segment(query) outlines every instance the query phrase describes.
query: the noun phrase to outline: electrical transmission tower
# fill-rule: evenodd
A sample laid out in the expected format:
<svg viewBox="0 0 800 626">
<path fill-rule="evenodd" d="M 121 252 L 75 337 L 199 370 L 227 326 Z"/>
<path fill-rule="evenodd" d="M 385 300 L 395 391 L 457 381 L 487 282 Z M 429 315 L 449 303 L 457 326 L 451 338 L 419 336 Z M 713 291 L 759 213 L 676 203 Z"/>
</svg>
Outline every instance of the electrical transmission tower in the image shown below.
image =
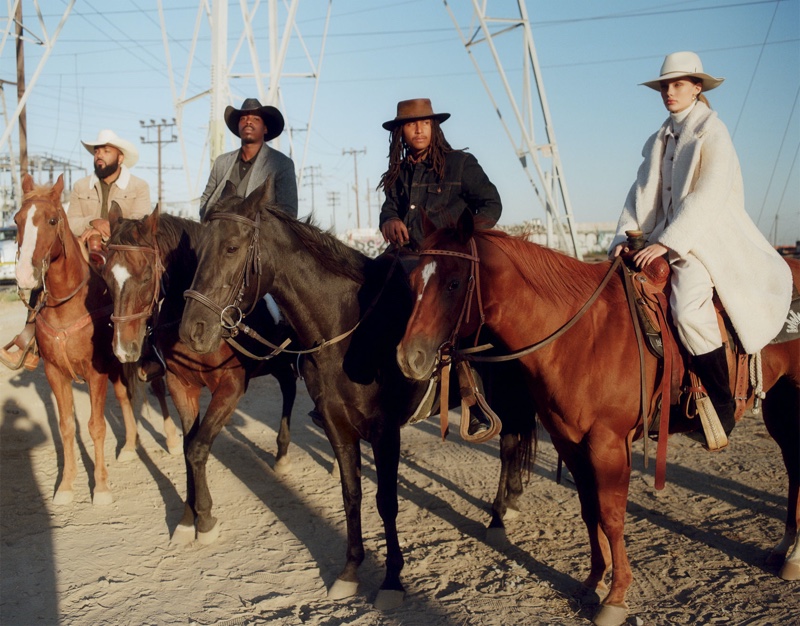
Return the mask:
<svg viewBox="0 0 800 626">
<path fill-rule="evenodd" d="M 239 106 L 244 97 L 256 95 L 262 104 L 276 106 L 285 113 L 287 109 L 281 84 L 282 78 L 311 79 L 314 83 L 311 101 L 306 97 L 290 108 L 294 117 L 303 114 L 298 111 L 308 110 L 306 131 L 311 127 L 326 41 L 332 2 L 328 0 L 322 36 L 318 48 L 317 58 L 313 59 L 299 28 L 296 17 L 300 0 L 254 0 L 240 0 L 241 20 L 229 29 L 229 0 L 199 0 L 197 17 L 184 72 L 180 77 L 174 72 L 163 0 L 157 0 L 162 36 L 176 116 L 177 129 L 190 195 L 197 197 L 205 179 L 201 179 L 203 163 L 196 164 L 197 150 L 190 155 L 184 140 L 183 127 L 187 107 L 208 96 L 210 100 L 207 141 L 201 153 L 210 163 L 225 150 L 225 140 L 231 138 L 224 121 L 224 111 L 227 105 Z M 197 77 L 194 84 L 208 87 L 194 92 L 192 71 L 198 42 L 205 34 L 206 25 L 210 31 L 211 51 L 209 62 L 210 74 Z M 289 154 L 297 164 L 298 186 L 301 187 L 310 132 L 306 133 L 302 153 L 298 156 L 294 145 L 291 125 L 287 123 L 286 132 L 289 142 Z M 295 71 L 296 61 L 290 68 L 287 56 L 291 44 L 308 68 Z M 250 85 L 234 98 L 230 82 L 247 78 Z M 256 29 L 263 30 L 264 23 L 269 31 L 266 49 L 259 49 L 263 42 L 255 36 Z M 231 55 L 227 54 L 229 30 L 238 33 L 238 39 Z M 249 52 L 249 63 L 239 58 L 243 47 Z M 282 30 L 279 34 L 279 8 L 284 10 Z M 262 20 L 257 13 L 266 4 L 266 18 Z M 279 148 L 281 138 L 276 138 L 272 143 Z M 262 68 L 263 59 L 268 59 L 268 68 Z M 325 5 L 318 1 L 315 5 L 322 9 Z M 237 71 L 244 66 L 251 71 Z M 198 174 L 192 180 L 192 171 Z"/>
<path fill-rule="evenodd" d="M 517 0 L 518 15 L 508 17 L 490 16 L 488 10 L 489 0 L 471 0 L 472 16 L 468 30 L 459 25 L 467 22 L 462 13 L 457 16 L 455 10 L 462 11 L 466 2 L 452 3 L 442 0 L 473 63 L 538 199 L 545 210 L 547 221 L 548 245 L 554 248 L 553 229 L 558 239 L 558 247 L 573 253 L 579 258 L 573 215 L 540 70 L 525 0 Z M 513 85 L 504 69 L 495 38 L 516 36 L 522 39 L 523 57 L 522 85 Z M 508 101 L 506 107 L 501 107 L 494 95 L 495 91 L 504 92 Z M 499 76 L 499 85 L 483 68 L 493 66 Z M 535 125 L 543 130 L 544 139 L 537 140 Z M 501 111 L 511 109 L 511 114 L 508 120 Z M 561 220 L 562 208 L 566 217 L 566 224 Z M 516 94 L 521 92 L 521 102 L 517 102 Z"/>
</svg>

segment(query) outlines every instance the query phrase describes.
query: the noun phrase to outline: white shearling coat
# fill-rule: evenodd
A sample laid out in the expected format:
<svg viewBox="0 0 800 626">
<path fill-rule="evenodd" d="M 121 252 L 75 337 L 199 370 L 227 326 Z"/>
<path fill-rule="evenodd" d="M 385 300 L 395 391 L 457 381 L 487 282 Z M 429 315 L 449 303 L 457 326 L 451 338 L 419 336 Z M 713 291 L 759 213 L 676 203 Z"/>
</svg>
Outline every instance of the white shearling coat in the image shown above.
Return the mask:
<svg viewBox="0 0 800 626">
<path fill-rule="evenodd" d="M 646 142 L 642 153 L 644 160 L 626 200 L 611 248 L 626 240 L 625 231 L 641 229 L 649 243 L 660 243 L 684 258 L 691 253 L 705 266 L 714 284 L 717 294 L 729 317 L 745 350 L 749 353 L 758 352 L 780 332 L 790 306 L 792 279 L 789 267 L 757 228 L 745 210 L 743 184 L 738 158 L 726 127 L 704 103 L 698 101 L 685 120 L 675 148 L 672 182 L 672 204 L 666 216 L 662 206 L 661 166 L 665 147 L 665 133 L 671 122 L 670 117 Z"/>
</svg>

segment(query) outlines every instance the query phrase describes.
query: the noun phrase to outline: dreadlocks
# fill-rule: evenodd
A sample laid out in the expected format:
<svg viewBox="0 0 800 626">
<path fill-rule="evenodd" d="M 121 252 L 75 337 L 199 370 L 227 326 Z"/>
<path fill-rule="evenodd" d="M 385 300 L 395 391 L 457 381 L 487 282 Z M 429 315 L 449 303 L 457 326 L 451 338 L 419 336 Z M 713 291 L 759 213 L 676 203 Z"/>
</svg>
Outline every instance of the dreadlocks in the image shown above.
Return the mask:
<svg viewBox="0 0 800 626">
<path fill-rule="evenodd" d="M 402 164 L 407 158 L 409 154 L 409 147 L 403 139 L 403 125 L 398 125 L 391 131 L 390 140 L 389 167 L 382 177 L 376 189 L 383 188 L 384 192 L 388 194 L 400 174 Z M 430 160 L 434 172 L 440 180 L 444 178 L 445 155 L 453 150 L 441 130 L 439 121 L 431 118 L 431 141 L 426 158 Z"/>
</svg>

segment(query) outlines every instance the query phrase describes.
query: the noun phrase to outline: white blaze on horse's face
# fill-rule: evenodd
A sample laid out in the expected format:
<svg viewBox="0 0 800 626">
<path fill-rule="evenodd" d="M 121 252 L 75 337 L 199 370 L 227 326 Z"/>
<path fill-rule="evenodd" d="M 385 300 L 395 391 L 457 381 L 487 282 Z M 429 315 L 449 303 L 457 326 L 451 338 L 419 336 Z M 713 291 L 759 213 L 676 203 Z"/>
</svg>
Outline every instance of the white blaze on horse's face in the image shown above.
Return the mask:
<svg viewBox="0 0 800 626">
<path fill-rule="evenodd" d="M 111 270 L 111 274 L 112 274 L 118 286 L 119 293 L 122 294 L 125 282 L 131 277 L 129 270 L 124 266 L 119 264 L 115 264 Z"/>
<path fill-rule="evenodd" d="M 37 241 L 38 235 L 38 228 L 33 224 L 37 209 L 36 205 L 32 204 L 28 211 L 24 228 L 24 238 L 21 245 L 18 250 L 18 256 L 15 270 L 15 274 L 18 286 L 23 289 L 32 289 L 39 285 L 34 273 L 33 256 Z"/>
<path fill-rule="evenodd" d="M 435 274 L 436 270 L 436 261 L 431 261 L 423 267 L 422 272 L 423 286 L 418 296 L 418 301 L 421 300 L 425 289 L 431 277 Z"/>
</svg>

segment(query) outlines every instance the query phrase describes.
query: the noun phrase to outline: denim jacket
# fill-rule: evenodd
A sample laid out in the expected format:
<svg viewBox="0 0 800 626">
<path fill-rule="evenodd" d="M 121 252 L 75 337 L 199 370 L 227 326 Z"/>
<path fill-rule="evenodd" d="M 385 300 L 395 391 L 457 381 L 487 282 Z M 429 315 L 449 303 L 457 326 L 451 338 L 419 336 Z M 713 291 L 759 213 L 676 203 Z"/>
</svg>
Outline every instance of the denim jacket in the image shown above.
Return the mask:
<svg viewBox="0 0 800 626">
<path fill-rule="evenodd" d="M 394 218 L 402 219 L 409 231 L 410 247 L 418 251 L 424 237 L 420 212 L 424 210 L 431 221 L 439 228 L 455 225 L 465 208 L 469 208 L 474 215 L 480 215 L 489 222 L 489 227 L 493 226 L 501 216 L 502 206 L 498 191 L 488 178 L 475 157 L 467 152 L 455 151 L 446 154 L 444 180 L 439 181 L 428 160 L 414 164 L 407 161 L 402 165 L 401 173 L 388 193 L 380 213 L 379 226 Z"/>
</svg>

